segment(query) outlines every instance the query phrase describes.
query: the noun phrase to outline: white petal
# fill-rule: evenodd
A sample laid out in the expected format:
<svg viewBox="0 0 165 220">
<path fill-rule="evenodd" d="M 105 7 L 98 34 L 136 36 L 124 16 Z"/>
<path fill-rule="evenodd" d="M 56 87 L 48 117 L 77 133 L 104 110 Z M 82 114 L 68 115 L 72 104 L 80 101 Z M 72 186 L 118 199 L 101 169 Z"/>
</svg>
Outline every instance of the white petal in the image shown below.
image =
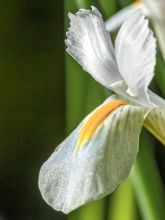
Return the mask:
<svg viewBox="0 0 165 220">
<path fill-rule="evenodd" d="M 122 81 L 115 84 L 113 84 L 111 89 L 117 94 L 116 97 L 117 99 L 121 99 L 129 103 L 129 104 L 136 105 L 143 107 L 152 108 L 158 106 L 164 106 L 165 108 L 165 100 L 164 100 L 160 97 L 154 93 L 149 90 L 147 92 L 147 96 L 148 96 L 150 101 L 148 102 L 142 97 L 134 97 L 130 95 L 127 91 L 128 91 L 128 87 L 126 83 L 123 81 Z"/>
<path fill-rule="evenodd" d="M 155 32 L 156 35 L 158 40 L 159 46 L 161 50 L 164 59 L 165 61 L 165 0 L 144 0 L 144 3 L 146 7 L 150 13 L 151 15 L 150 17 L 152 18 Z"/>
<path fill-rule="evenodd" d="M 149 10 L 152 17 L 154 19 L 161 21 L 165 20 L 165 1 L 163 0 L 143 0 L 146 7 Z"/>
<path fill-rule="evenodd" d="M 136 2 L 122 9 L 114 15 L 109 18 L 105 23 L 106 29 L 107 31 L 111 32 L 119 28 L 126 19 L 128 19 L 128 18 L 135 10 L 139 8 L 143 9 L 143 12 L 146 14 L 147 13 L 145 9 L 143 4 L 137 3 Z"/>
<path fill-rule="evenodd" d="M 163 109 L 165 109 L 165 99 L 162 98 L 150 90 L 148 90 L 148 93 L 149 99 L 151 102 L 152 103 L 154 104 L 152 105 L 159 107 Z"/>
<path fill-rule="evenodd" d="M 133 97 L 131 96 L 126 92 L 128 88 L 126 84 L 123 82 L 118 82 L 112 89 L 118 94 L 116 94 L 110 97 L 113 97 L 113 100 L 117 100 L 116 99 L 125 101 L 130 104 L 133 105 L 135 105 L 147 108 L 151 110 L 156 107 L 160 108 L 165 109 L 165 99 L 162 98 L 150 90 L 147 91 L 150 102 L 151 103 L 148 103 L 142 99 Z"/>
<path fill-rule="evenodd" d="M 128 87 L 126 83 L 124 81 L 120 81 L 120 82 L 113 84 L 111 89 L 118 95 L 115 96 L 119 98 L 117 99 L 121 99 L 124 100 L 129 103 L 135 105 L 141 106 L 149 108 L 155 107 L 155 106 L 154 102 L 152 104 L 152 101 L 154 101 L 159 102 L 156 97 L 156 101 L 155 99 L 155 96 L 153 97 L 148 94 L 150 102 L 146 101 L 143 97 L 138 97 L 140 96 L 136 97 L 132 96 L 126 91 L 128 91 Z M 152 100 L 151 102 L 150 98 L 152 98 Z"/>
<path fill-rule="evenodd" d="M 146 118 L 144 123 L 144 127 L 146 127 L 160 142 L 165 145 L 165 107 L 164 109 L 160 108 L 155 108 L 153 109 L 152 109 Z"/>
<path fill-rule="evenodd" d="M 68 213 L 82 205 L 90 201 L 101 198 L 111 193 L 128 175 L 137 155 L 138 150 L 139 138 L 140 133 L 146 113 L 146 109 L 141 107 L 126 105 L 119 108 L 111 113 L 97 129 L 92 138 L 81 148 L 79 152 L 76 151 L 76 145 L 82 124 L 82 122 L 77 128 L 60 146 L 57 151 L 55 151 L 42 167 L 39 176 L 39 187 L 43 197 L 50 206 L 65 213 Z"/>
<path fill-rule="evenodd" d="M 70 27 L 67 33 L 67 38 L 66 42 L 67 48 L 68 53 L 75 58 L 80 65 L 82 65 L 83 69 L 90 73 L 94 77 L 96 81 L 100 82 L 104 86 L 109 88 L 111 84 L 122 79 L 119 73 L 114 56 L 114 49 L 110 37 L 109 33 L 106 31 L 104 22 L 101 15 L 98 10 L 94 7 L 92 7 L 92 10 L 86 10 L 82 9 L 74 15 L 69 13 L 70 23 Z"/>
<path fill-rule="evenodd" d="M 155 62 L 156 48 L 156 44 L 155 39 L 152 32 L 148 26 L 148 20 L 145 20 L 141 10 L 137 10 L 136 12 L 132 14 L 128 20 L 124 22 L 117 36 L 115 44 L 116 48 L 115 47 L 116 58 L 118 65 L 119 70 L 124 79 L 128 86 L 128 93 L 133 96 L 140 97 L 147 101 L 148 100 L 147 91 L 148 86 L 153 77 L 154 73 Z"/>
</svg>

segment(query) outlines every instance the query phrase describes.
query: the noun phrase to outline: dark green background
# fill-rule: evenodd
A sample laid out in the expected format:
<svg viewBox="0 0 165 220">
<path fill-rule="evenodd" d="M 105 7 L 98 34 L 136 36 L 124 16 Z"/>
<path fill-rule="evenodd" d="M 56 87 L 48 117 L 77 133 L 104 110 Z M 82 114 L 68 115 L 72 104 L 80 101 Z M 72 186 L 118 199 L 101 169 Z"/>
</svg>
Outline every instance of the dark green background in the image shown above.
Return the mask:
<svg viewBox="0 0 165 220">
<path fill-rule="evenodd" d="M 65 131 L 65 105 L 64 101 L 65 95 L 64 65 L 63 22 L 63 1 L 55 0 L 2 0 L 0 3 L 0 212 L 6 220 L 25 219 L 31 220 L 52 219 L 60 219 L 61 214 L 52 210 L 44 201 L 40 195 L 38 187 L 38 175 L 40 167 L 52 152 L 54 148 L 63 138 Z"/>
<path fill-rule="evenodd" d="M 0 215 L 4 216 L 4 220 L 61 220 L 66 219 L 65 215 L 55 211 L 45 203 L 40 194 L 38 187 L 38 178 L 39 170 L 44 161 L 48 158 L 58 144 L 63 140 L 66 133 L 66 123 L 68 132 L 79 122 L 79 118 L 83 118 L 85 114 L 98 105 L 99 102 L 104 100 L 105 92 L 88 74 L 84 74 L 81 69 L 72 58 L 67 57 L 67 72 L 66 77 L 64 69 L 65 65 L 64 34 L 64 4 L 62 0 L 1 0 L 0 3 Z M 95 5 L 99 8 L 105 18 L 132 1 L 113 1 L 97 0 Z M 158 63 L 157 70 L 156 80 L 153 81 L 153 87 L 161 96 L 165 95 L 164 90 L 165 81 L 164 64 Z M 156 157 L 163 181 L 165 181 L 165 151 L 161 144 L 156 141 Z M 71 0 L 65 0 L 66 7 L 65 10 L 76 11 L 78 6 Z M 67 102 L 67 113 L 65 107 Z"/>
</svg>

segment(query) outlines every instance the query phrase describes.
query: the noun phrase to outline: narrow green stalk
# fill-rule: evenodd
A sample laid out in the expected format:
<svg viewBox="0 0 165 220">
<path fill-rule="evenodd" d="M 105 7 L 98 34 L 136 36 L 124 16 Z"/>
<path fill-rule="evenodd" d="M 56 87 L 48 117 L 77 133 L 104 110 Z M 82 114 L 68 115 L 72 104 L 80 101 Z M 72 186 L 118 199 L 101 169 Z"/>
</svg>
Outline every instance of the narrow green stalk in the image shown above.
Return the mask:
<svg viewBox="0 0 165 220">
<path fill-rule="evenodd" d="M 164 209 L 165 207 L 164 192 L 159 173 L 155 160 L 152 147 L 152 140 L 150 136 L 148 138 L 148 134 L 144 134 L 146 135 L 140 140 L 142 140 L 140 146 L 141 146 L 139 154 L 136 163 L 133 168 L 131 174 L 131 176 L 133 184 L 137 199 L 138 204 L 140 208 L 141 213 L 144 220 L 159 220 L 164 219 Z"/>
<path fill-rule="evenodd" d="M 84 92 L 86 89 L 87 81 L 87 77 L 84 73 L 80 66 L 68 55 L 66 53 L 66 110 L 67 126 L 67 130 L 68 134 L 70 132 L 78 125 L 85 115 L 85 99 Z"/>
<path fill-rule="evenodd" d="M 117 190 L 113 193 L 111 197 L 110 206 L 108 212 L 108 220 L 136 220 L 137 214 L 136 209 L 135 198 L 132 183 L 130 178 L 128 178 L 124 183 L 119 186 Z"/>
<path fill-rule="evenodd" d="M 125 1 L 121 0 L 118 0 L 119 3 L 121 8 L 125 7 L 125 6 L 129 5 L 133 2 L 135 1 L 133 0 L 123 0 Z"/>
<path fill-rule="evenodd" d="M 96 201 L 88 204 L 82 207 L 80 211 L 80 214 L 78 220 L 103 220 L 104 218 L 105 212 L 104 214 L 105 204 L 105 199 L 101 199 L 101 200 Z"/>
<path fill-rule="evenodd" d="M 162 55 L 164 59 L 165 62 L 165 26 L 164 22 L 160 23 L 162 22 L 155 22 L 154 25 L 155 30 L 157 38 L 158 38 L 159 46 L 162 53 Z"/>
<path fill-rule="evenodd" d="M 117 7 L 118 5 L 117 1 L 109 0 L 99 0 L 99 3 L 102 8 L 102 11 L 103 9 L 105 16 L 106 14 L 107 19 L 109 17 L 117 11 Z"/>
<path fill-rule="evenodd" d="M 156 82 L 158 87 L 161 91 L 162 94 L 165 98 L 165 88 L 164 90 L 165 86 L 165 63 L 163 59 L 163 58 L 159 52 L 157 55 L 157 59 L 156 72 L 155 76 L 156 78 Z"/>
<path fill-rule="evenodd" d="M 103 220 L 104 218 L 105 212 L 104 214 L 105 204 L 105 200 L 103 199 L 101 200 L 99 200 L 95 202 L 90 203 L 84 206 L 83 206 L 77 210 L 76 210 L 70 214 L 69 213 L 68 220 L 94 220 L 92 219 L 97 220 Z"/>
<path fill-rule="evenodd" d="M 78 9 L 83 8 L 89 8 L 92 4 L 93 6 L 93 1 L 89 0 L 75 0 L 76 4 Z"/>
</svg>

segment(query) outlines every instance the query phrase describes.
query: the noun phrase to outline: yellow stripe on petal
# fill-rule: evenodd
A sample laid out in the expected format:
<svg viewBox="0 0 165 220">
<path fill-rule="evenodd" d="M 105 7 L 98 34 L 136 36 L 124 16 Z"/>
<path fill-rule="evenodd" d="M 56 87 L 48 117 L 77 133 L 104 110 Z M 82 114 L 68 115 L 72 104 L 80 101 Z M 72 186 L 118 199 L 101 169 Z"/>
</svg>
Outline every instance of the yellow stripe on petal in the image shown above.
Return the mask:
<svg viewBox="0 0 165 220">
<path fill-rule="evenodd" d="M 142 0 L 137 0 L 132 4 L 138 7 L 142 5 L 142 3 L 143 5 Z"/>
<path fill-rule="evenodd" d="M 120 106 L 122 105 L 126 105 L 127 103 L 125 101 L 119 100 L 114 100 L 104 105 L 100 108 L 94 112 L 84 125 L 81 130 L 80 133 L 77 146 L 77 147 L 79 151 L 81 147 L 84 142 L 88 141 L 92 136 L 98 127 L 110 113 L 116 109 Z"/>
</svg>

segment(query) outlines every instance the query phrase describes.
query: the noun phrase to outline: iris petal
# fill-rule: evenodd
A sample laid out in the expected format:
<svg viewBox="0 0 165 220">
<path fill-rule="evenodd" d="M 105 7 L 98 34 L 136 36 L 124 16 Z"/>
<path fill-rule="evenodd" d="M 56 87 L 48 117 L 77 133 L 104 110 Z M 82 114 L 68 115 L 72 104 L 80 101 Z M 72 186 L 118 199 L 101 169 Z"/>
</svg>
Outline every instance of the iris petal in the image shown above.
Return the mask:
<svg viewBox="0 0 165 220">
<path fill-rule="evenodd" d="M 139 9 L 130 16 L 128 20 L 125 21 L 118 33 L 115 44 L 115 48 L 116 58 L 119 70 L 125 81 L 128 86 L 128 90 L 127 91 L 131 96 L 143 98 L 147 103 L 149 100 L 147 92 L 148 86 L 152 79 L 154 75 L 155 62 L 156 58 L 156 41 L 151 30 L 149 29 L 148 24 L 148 20 L 145 20 L 141 10 Z"/>
<path fill-rule="evenodd" d="M 98 10 L 94 7 L 92 7 L 92 10 L 87 10 L 81 9 L 76 15 L 72 14 L 69 14 L 70 22 L 70 26 L 67 33 L 66 46 L 67 44 L 67 52 L 82 66 L 84 70 L 91 74 L 94 78 L 97 81 L 106 87 L 110 89 L 110 85 L 118 81 L 123 80 L 118 70 L 114 54 L 114 50 L 109 33 L 106 31 L 104 22 L 101 15 Z"/>
<path fill-rule="evenodd" d="M 77 152 L 76 146 L 82 126 L 89 117 L 89 115 L 58 148 L 43 165 L 40 171 L 39 180 L 39 187 L 42 195 L 46 202 L 55 209 L 67 213 L 90 201 L 101 198 L 111 193 L 128 175 L 137 155 L 139 142 L 139 136 L 142 128 L 143 122 L 147 114 L 147 109 L 135 106 L 126 105 L 118 108 L 110 114 L 98 128 L 92 137 L 78 153 Z"/>
</svg>

